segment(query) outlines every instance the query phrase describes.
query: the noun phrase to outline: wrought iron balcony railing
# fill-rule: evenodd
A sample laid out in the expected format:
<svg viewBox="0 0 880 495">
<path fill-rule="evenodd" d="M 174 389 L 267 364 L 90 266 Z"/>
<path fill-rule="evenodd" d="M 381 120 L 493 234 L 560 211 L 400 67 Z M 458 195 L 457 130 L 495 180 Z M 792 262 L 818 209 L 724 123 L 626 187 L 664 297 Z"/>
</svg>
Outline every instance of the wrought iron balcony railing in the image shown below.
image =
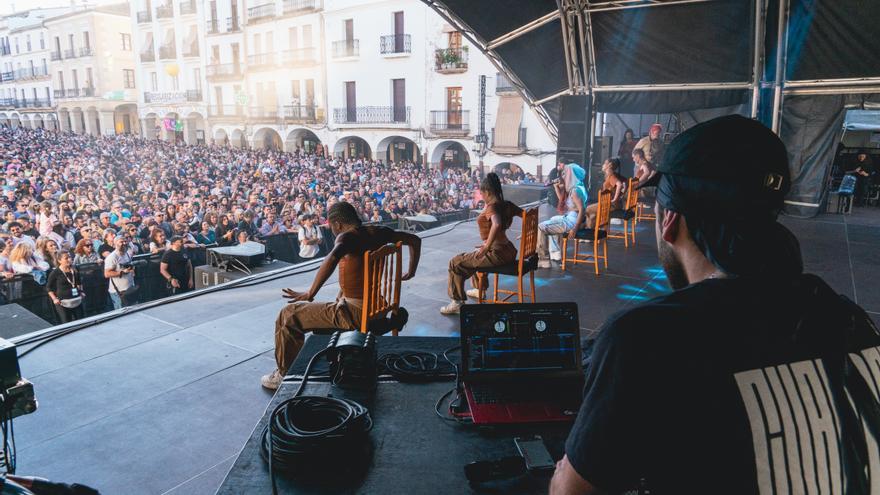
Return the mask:
<svg viewBox="0 0 880 495">
<path fill-rule="evenodd" d="M 176 50 L 174 45 L 166 45 L 160 47 L 159 52 L 159 60 L 168 60 L 176 58 Z"/>
<path fill-rule="evenodd" d="M 71 89 L 66 89 L 66 97 L 69 98 L 75 98 L 79 96 L 79 88 L 69 88 Z"/>
<path fill-rule="evenodd" d="M 273 121 L 277 120 L 280 114 L 278 106 L 252 106 L 248 108 L 248 118 L 252 120 Z"/>
<path fill-rule="evenodd" d="M 81 88 L 80 93 L 80 97 L 91 97 L 95 96 L 95 88 L 93 87 L 84 87 L 86 88 Z"/>
<path fill-rule="evenodd" d="M 334 122 L 338 124 L 408 124 L 410 121 L 410 107 L 376 106 L 359 106 L 351 108 L 338 108 L 334 109 Z"/>
<path fill-rule="evenodd" d="M 526 139 L 527 135 L 527 128 L 520 127 L 517 137 L 517 141 L 514 146 L 506 145 L 508 144 L 500 145 L 496 144 L 495 139 L 495 128 L 491 128 L 490 139 L 490 143 L 489 147 L 493 149 L 502 148 L 513 148 L 519 150 L 523 150 L 527 149 Z"/>
<path fill-rule="evenodd" d="M 202 90 L 186 90 L 186 100 L 189 102 L 197 102 L 202 101 Z"/>
<path fill-rule="evenodd" d="M 283 107 L 283 116 L 285 120 L 296 122 L 312 122 L 316 121 L 316 111 L 317 107 L 314 105 L 287 105 Z"/>
<path fill-rule="evenodd" d="M 54 91 L 53 89 L 53 94 L 54 98 L 59 99 L 65 98 L 65 90 L 63 89 L 55 89 Z"/>
<path fill-rule="evenodd" d="M 14 100 L 12 105 L 16 108 L 46 108 L 51 107 L 51 101 L 48 99 L 24 99 L 20 100 Z"/>
<path fill-rule="evenodd" d="M 317 55 L 317 51 L 315 47 L 304 47 L 306 48 L 301 48 L 283 51 L 284 63 L 287 66 L 308 66 L 318 64 Z"/>
<path fill-rule="evenodd" d="M 241 27 L 238 16 L 234 17 L 227 17 L 227 25 L 226 32 L 229 33 L 241 31 Z"/>
<path fill-rule="evenodd" d="M 173 4 L 169 3 L 168 4 L 157 6 L 156 11 L 156 15 L 157 19 L 164 19 L 173 18 Z"/>
<path fill-rule="evenodd" d="M 243 119 L 245 116 L 244 107 L 237 105 L 212 105 L 208 107 L 209 117 L 216 118 L 234 118 Z"/>
<path fill-rule="evenodd" d="M 242 77 L 241 64 L 230 63 L 228 64 L 215 64 L 206 66 L 206 77 L 214 79 Z"/>
<path fill-rule="evenodd" d="M 275 54 L 270 52 L 271 53 L 267 53 L 251 55 L 248 58 L 248 68 L 257 70 L 261 69 L 265 69 L 274 66 L 275 62 Z"/>
<path fill-rule="evenodd" d="M 275 3 L 267 3 L 248 8 L 247 13 L 248 25 L 267 20 L 275 16 Z"/>
<path fill-rule="evenodd" d="M 141 11 L 136 14 L 138 24 L 139 23 L 147 23 L 152 21 L 152 17 L 150 12 L 148 11 Z"/>
<path fill-rule="evenodd" d="M 76 57 L 76 51 L 73 49 L 68 49 L 64 51 L 64 57 L 65 59 L 74 58 Z"/>
<path fill-rule="evenodd" d="M 402 54 L 411 52 L 411 35 L 407 34 L 393 34 L 393 35 L 380 36 L 380 54 Z"/>
<path fill-rule="evenodd" d="M 140 58 L 141 62 L 154 62 L 156 58 L 153 50 L 151 46 L 149 51 L 141 52 L 140 54 Z"/>
<path fill-rule="evenodd" d="M 79 50 L 79 56 L 82 57 L 92 56 L 93 54 L 93 49 L 90 47 L 81 47 Z"/>
<path fill-rule="evenodd" d="M 299 14 L 322 9 L 320 0 L 283 0 L 283 12 L 285 15 L 294 14 Z"/>
<path fill-rule="evenodd" d="M 188 0 L 180 2 L 179 6 L 179 10 L 181 15 L 188 15 L 197 13 L 197 6 L 195 0 Z"/>
<path fill-rule="evenodd" d="M 55 51 L 54 51 L 50 53 L 50 60 L 53 61 L 57 61 L 62 59 L 62 55 L 61 52 Z"/>
<path fill-rule="evenodd" d="M 496 93 L 515 92 L 516 88 L 513 84 L 508 77 L 501 73 L 496 73 Z"/>
<path fill-rule="evenodd" d="M 441 111 L 430 111 L 430 127 L 432 132 L 439 134 L 460 134 L 465 135 L 469 133 L 469 110 L 443 110 Z"/>
<path fill-rule="evenodd" d="M 14 71 L 9 71 L 7 72 L 0 72 L 0 82 L 9 82 L 14 81 L 15 77 Z"/>
<path fill-rule="evenodd" d="M 354 57 L 359 56 L 359 39 L 345 39 L 347 40 L 333 41 L 333 58 Z"/>
<path fill-rule="evenodd" d="M 0 44 L 0 56 L 10 55 L 11 51 L 10 47 L 6 45 Z"/>
<path fill-rule="evenodd" d="M 435 71 L 442 73 L 459 73 L 467 70 L 468 64 L 468 50 L 461 48 L 448 48 L 444 49 L 439 49 L 435 50 Z"/>
<path fill-rule="evenodd" d="M 0 107 L 5 108 L 9 108 L 14 107 L 14 105 L 15 99 L 11 98 L 0 98 Z"/>
<path fill-rule="evenodd" d="M 217 19 L 209 19 L 207 22 L 207 34 L 219 34 L 218 21 Z"/>
</svg>

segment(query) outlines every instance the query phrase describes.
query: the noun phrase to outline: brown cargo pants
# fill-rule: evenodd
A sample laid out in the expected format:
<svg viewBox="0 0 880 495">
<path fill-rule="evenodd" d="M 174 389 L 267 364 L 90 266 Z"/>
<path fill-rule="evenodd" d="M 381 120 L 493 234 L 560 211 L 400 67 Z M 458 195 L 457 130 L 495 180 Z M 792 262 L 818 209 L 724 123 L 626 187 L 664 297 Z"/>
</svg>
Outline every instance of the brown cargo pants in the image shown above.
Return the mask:
<svg viewBox="0 0 880 495">
<path fill-rule="evenodd" d="M 484 257 L 478 259 L 476 251 L 456 255 L 449 261 L 448 294 L 451 299 L 457 301 L 466 301 L 467 297 L 464 287 L 464 283 L 466 279 L 473 276 L 481 268 L 505 265 L 515 260 L 517 255 L 517 250 L 510 241 L 505 243 L 494 243 Z M 476 280 L 474 286 L 484 290 L 488 285 L 487 277 L 482 278 L 482 287 L 477 287 Z"/>
<path fill-rule="evenodd" d="M 338 329 L 349 330 L 359 329 L 362 303 L 361 299 L 348 299 L 340 295 L 335 302 L 297 302 L 286 305 L 279 313 L 275 326 L 275 356 L 278 370 L 284 375 L 303 347 L 306 333 L 310 332 L 328 334 Z"/>
</svg>

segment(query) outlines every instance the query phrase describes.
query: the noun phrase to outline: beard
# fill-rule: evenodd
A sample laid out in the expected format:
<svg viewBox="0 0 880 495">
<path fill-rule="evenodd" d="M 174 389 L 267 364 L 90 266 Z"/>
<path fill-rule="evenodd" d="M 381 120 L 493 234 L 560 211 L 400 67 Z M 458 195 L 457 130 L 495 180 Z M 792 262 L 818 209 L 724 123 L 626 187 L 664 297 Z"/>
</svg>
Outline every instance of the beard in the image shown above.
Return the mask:
<svg viewBox="0 0 880 495">
<path fill-rule="evenodd" d="M 679 290 L 689 285 L 689 281 L 684 269 L 683 265 L 669 244 L 661 240 L 658 244 L 658 256 L 662 267 L 667 277 L 667 281 L 673 290 Z"/>
</svg>

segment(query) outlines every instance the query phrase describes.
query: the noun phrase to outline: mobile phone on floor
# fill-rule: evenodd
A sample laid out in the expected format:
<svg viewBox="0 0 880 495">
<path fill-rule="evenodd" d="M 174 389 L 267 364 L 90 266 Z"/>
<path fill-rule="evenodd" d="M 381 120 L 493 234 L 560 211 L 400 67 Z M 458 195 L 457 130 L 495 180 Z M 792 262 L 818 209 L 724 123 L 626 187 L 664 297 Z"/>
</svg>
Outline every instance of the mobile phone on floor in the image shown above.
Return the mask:
<svg viewBox="0 0 880 495">
<path fill-rule="evenodd" d="M 538 470 L 551 469 L 555 467 L 555 463 L 547 449 L 541 436 L 537 435 L 530 437 L 517 437 L 513 439 L 520 454 L 524 459 L 528 470 Z"/>
</svg>

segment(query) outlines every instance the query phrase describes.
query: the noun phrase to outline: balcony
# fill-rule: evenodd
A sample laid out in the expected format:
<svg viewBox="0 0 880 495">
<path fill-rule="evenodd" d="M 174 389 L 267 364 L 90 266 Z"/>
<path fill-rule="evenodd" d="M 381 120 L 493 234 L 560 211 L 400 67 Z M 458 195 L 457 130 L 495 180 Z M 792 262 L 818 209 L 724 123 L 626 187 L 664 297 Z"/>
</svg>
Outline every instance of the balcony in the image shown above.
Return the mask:
<svg viewBox="0 0 880 495">
<path fill-rule="evenodd" d="M 287 105 L 283 107 L 283 118 L 286 122 L 295 123 L 317 123 L 316 112 L 317 109 L 315 105 Z"/>
<path fill-rule="evenodd" d="M 238 17 L 231 17 L 227 18 L 227 24 L 226 33 L 232 33 L 241 31 L 241 26 Z"/>
<path fill-rule="evenodd" d="M 337 58 L 359 57 L 359 39 L 346 39 L 348 40 L 333 41 L 333 57 Z"/>
<path fill-rule="evenodd" d="M 432 133 L 441 136 L 465 136 L 469 134 L 469 110 L 453 110 L 445 111 L 430 111 L 430 128 Z"/>
<path fill-rule="evenodd" d="M 68 49 L 64 51 L 64 59 L 68 59 L 77 57 L 76 56 L 76 51 L 73 49 Z"/>
<path fill-rule="evenodd" d="M 82 97 L 94 97 L 95 95 L 95 88 L 93 87 L 84 87 L 86 88 L 81 88 L 79 96 Z"/>
<path fill-rule="evenodd" d="M 396 34 L 392 35 L 380 36 L 380 53 L 384 55 L 401 55 L 411 53 L 411 36 L 408 34 Z"/>
<path fill-rule="evenodd" d="M 511 81 L 511 80 L 501 73 L 496 73 L 496 94 L 510 93 L 518 91 Z"/>
<path fill-rule="evenodd" d="M 151 46 L 148 52 L 141 52 L 140 55 L 140 61 L 145 63 L 148 62 L 155 62 L 156 56 Z"/>
<path fill-rule="evenodd" d="M 279 107 L 275 106 L 251 106 L 248 110 L 248 119 L 253 122 L 276 122 L 279 118 Z"/>
<path fill-rule="evenodd" d="M 63 89 L 56 89 L 53 91 L 53 95 L 55 99 L 60 99 L 65 97 L 65 90 Z"/>
<path fill-rule="evenodd" d="M 466 71 L 468 67 L 468 50 L 463 48 L 447 48 L 445 49 L 439 49 L 435 50 L 435 71 L 442 74 L 449 74 L 462 73 Z"/>
<path fill-rule="evenodd" d="M 168 4 L 162 5 L 156 7 L 156 15 L 157 19 L 172 19 L 174 15 L 173 12 L 173 4 L 169 3 Z"/>
<path fill-rule="evenodd" d="M 510 145 L 505 143 L 501 144 L 497 144 L 495 141 L 495 128 L 491 128 L 490 141 L 489 147 L 494 151 L 505 153 L 516 153 L 525 151 L 527 149 L 526 140 L 526 128 L 519 127 L 519 130 L 516 144 Z"/>
<path fill-rule="evenodd" d="M 198 42 L 197 41 L 188 45 L 188 47 L 184 48 L 183 55 L 185 57 L 198 57 L 200 54 Z"/>
<path fill-rule="evenodd" d="M 139 23 L 147 23 L 152 21 L 152 17 L 150 12 L 148 11 L 141 11 L 136 14 L 138 24 Z"/>
<path fill-rule="evenodd" d="M 283 13 L 286 15 L 299 15 L 319 10 L 322 8 L 320 0 L 283 0 Z"/>
<path fill-rule="evenodd" d="M 274 53 L 265 53 L 248 56 L 248 69 L 253 70 L 263 70 L 273 68 L 275 65 L 275 60 Z"/>
<path fill-rule="evenodd" d="M 11 82 L 15 80 L 15 76 L 14 71 L 9 71 L 7 72 L 0 72 L 0 82 Z"/>
<path fill-rule="evenodd" d="M 12 105 L 16 108 L 48 108 L 52 106 L 49 99 L 32 99 L 28 100 L 26 99 L 24 100 L 14 100 Z"/>
<path fill-rule="evenodd" d="M 253 7 L 247 8 L 247 24 L 250 25 L 269 20 L 275 16 L 275 3 L 267 3 Z"/>
<path fill-rule="evenodd" d="M 334 109 L 334 122 L 338 124 L 409 124 L 410 120 L 410 107 L 374 106 L 359 107 L 353 108 L 338 108 Z"/>
<path fill-rule="evenodd" d="M 50 60 L 53 61 L 57 61 L 62 59 L 62 57 L 61 52 L 55 51 L 54 51 L 50 53 Z"/>
<path fill-rule="evenodd" d="M 170 60 L 176 58 L 176 50 L 174 45 L 166 45 L 160 47 L 159 52 L 159 60 Z"/>
<path fill-rule="evenodd" d="M 224 80 L 237 79 L 242 77 L 242 73 L 240 64 L 231 63 L 227 64 L 215 64 L 206 66 L 206 77 L 210 80 Z"/>
<path fill-rule="evenodd" d="M 79 57 L 86 57 L 91 56 L 95 53 L 93 53 L 93 49 L 90 47 L 81 47 L 79 50 Z"/>
<path fill-rule="evenodd" d="M 287 50 L 283 52 L 285 66 L 298 67 L 303 67 L 317 65 L 318 63 L 316 47 L 307 47 L 291 50 Z"/>
<path fill-rule="evenodd" d="M 208 108 L 208 114 L 209 118 L 218 119 L 243 120 L 245 118 L 244 107 L 237 105 L 210 105 Z"/>
<path fill-rule="evenodd" d="M 73 89 L 69 89 L 65 90 L 65 97 L 68 98 L 75 98 L 79 96 L 80 89 L 76 88 L 71 88 Z"/>
<path fill-rule="evenodd" d="M 179 6 L 179 10 L 181 15 L 191 15 L 197 13 L 197 6 L 195 0 L 189 0 L 180 2 Z"/>
<path fill-rule="evenodd" d="M 207 22 L 206 32 L 210 35 L 211 34 L 218 34 L 219 32 L 218 23 L 217 19 L 209 19 Z"/>
<path fill-rule="evenodd" d="M 16 101 L 12 98 L 0 98 L 0 108 L 10 108 L 14 107 L 14 102 Z"/>
<path fill-rule="evenodd" d="M 198 102 L 202 101 L 202 90 L 186 90 L 186 101 L 191 102 Z"/>
<path fill-rule="evenodd" d="M 4 45 L 0 45 L 0 56 L 11 55 L 11 50 L 9 46 Z"/>
</svg>

